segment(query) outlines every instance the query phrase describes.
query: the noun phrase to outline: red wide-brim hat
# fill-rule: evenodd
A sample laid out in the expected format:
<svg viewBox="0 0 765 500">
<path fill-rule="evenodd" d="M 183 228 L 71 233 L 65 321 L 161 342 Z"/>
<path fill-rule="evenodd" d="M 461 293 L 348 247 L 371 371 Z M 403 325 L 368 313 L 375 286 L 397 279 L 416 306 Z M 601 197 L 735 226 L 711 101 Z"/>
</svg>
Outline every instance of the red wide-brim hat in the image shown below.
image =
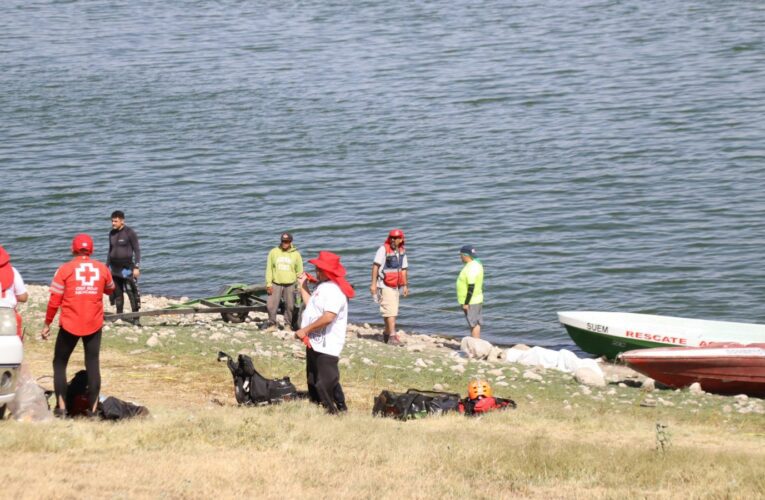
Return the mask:
<svg viewBox="0 0 765 500">
<path fill-rule="evenodd" d="M 340 256 L 328 251 L 320 251 L 317 258 L 307 261 L 324 272 L 330 280 L 338 285 L 343 293 L 349 299 L 354 297 L 355 293 L 352 286 L 348 283 L 344 277 L 346 274 L 346 270 L 340 262 Z"/>
<path fill-rule="evenodd" d="M 340 258 L 338 255 L 328 251 L 320 251 L 317 258 L 309 260 L 310 263 L 327 273 L 337 277 L 343 277 L 346 275 L 346 271 L 344 267 L 340 262 Z"/>
</svg>

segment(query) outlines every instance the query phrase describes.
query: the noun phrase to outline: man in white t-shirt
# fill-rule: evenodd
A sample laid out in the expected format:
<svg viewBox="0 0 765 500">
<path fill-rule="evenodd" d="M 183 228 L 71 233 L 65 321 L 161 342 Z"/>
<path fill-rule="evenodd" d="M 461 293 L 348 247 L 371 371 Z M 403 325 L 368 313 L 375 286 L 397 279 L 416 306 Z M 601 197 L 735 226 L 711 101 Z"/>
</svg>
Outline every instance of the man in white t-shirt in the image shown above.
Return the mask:
<svg viewBox="0 0 765 500">
<path fill-rule="evenodd" d="M 21 275 L 10 263 L 10 256 L 0 244 L 0 307 L 14 309 L 17 323 L 17 335 L 23 339 L 23 333 L 21 316 L 15 310 L 17 303 L 28 301 L 28 293 L 25 284 Z"/>
<path fill-rule="evenodd" d="M 306 368 L 308 389 L 310 400 L 325 407 L 329 413 L 334 414 L 347 409 L 339 379 L 339 357 L 345 344 L 348 316 L 348 300 L 354 296 L 354 290 L 345 279 L 346 272 L 337 254 L 322 250 L 317 258 L 308 261 L 315 266 L 318 283 L 312 294 L 308 291 L 307 284 L 308 276 L 303 272 L 298 279 L 303 300 L 306 305 L 302 314 L 301 328 L 294 333 L 306 346 Z"/>
</svg>

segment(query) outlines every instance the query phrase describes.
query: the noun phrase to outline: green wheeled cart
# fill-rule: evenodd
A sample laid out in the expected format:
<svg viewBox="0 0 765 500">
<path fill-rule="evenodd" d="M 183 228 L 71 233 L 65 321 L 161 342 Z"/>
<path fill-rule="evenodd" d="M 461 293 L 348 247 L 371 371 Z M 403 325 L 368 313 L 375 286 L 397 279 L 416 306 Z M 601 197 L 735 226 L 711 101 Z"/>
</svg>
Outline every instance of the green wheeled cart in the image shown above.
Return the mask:
<svg viewBox="0 0 765 500">
<path fill-rule="evenodd" d="M 128 321 L 143 317 L 166 315 L 219 313 L 224 321 L 234 323 L 243 323 L 248 316 L 250 312 L 267 312 L 267 289 L 265 285 L 248 285 L 240 283 L 224 285 L 219 295 L 197 299 L 173 305 L 163 309 L 106 315 L 104 319 L 108 321 L 124 320 Z M 293 314 L 293 330 L 299 323 L 299 317 L 301 309 L 302 301 L 296 300 L 295 310 Z M 280 304 L 280 311 L 283 311 L 284 304 Z"/>
</svg>

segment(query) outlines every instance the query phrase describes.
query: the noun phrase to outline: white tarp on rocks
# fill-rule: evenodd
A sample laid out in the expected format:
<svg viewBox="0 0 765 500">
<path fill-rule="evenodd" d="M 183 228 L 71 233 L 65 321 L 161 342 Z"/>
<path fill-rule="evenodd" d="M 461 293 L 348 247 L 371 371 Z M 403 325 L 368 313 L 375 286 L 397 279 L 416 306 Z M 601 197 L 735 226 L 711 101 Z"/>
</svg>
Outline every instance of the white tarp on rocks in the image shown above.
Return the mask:
<svg viewBox="0 0 765 500">
<path fill-rule="evenodd" d="M 579 358 L 571 351 L 564 349 L 557 351 L 540 347 L 534 347 L 527 350 L 511 348 L 505 350 L 505 361 L 522 364 L 528 366 L 537 366 L 572 373 L 576 372 L 579 368 L 588 368 L 603 377 L 604 375 L 596 360 L 587 358 Z"/>
</svg>

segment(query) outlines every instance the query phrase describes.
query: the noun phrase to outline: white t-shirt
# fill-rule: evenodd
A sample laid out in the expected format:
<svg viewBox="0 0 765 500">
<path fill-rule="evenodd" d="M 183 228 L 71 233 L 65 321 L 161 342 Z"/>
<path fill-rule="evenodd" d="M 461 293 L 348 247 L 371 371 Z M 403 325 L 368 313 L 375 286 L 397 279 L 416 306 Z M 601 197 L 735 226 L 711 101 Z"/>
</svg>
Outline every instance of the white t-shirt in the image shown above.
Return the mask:
<svg viewBox="0 0 765 500">
<path fill-rule="evenodd" d="M 377 251 L 373 262 L 379 266 L 378 273 L 378 281 L 377 283 L 378 287 L 382 287 L 389 288 L 384 283 L 384 270 L 386 258 L 386 250 L 385 245 L 381 245 Z M 404 270 L 408 269 L 408 260 L 407 255 L 405 252 L 401 258 L 402 265 L 401 269 Z M 397 250 L 393 252 L 397 252 Z"/>
<path fill-rule="evenodd" d="M 328 311 L 337 314 L 335 320 L 322 329 L 311 332 L 309 336 L 312 346 L 315 351 L 339 357 L 344 345 L 346 337 L 348 302 L 347 297 L 343 294 L 338 285 L 330 281 L 326 281 L 319 284 L 313 292 L 302 314 L 301 329 L 315 321 Z"/>
<path fill-rule="evenodd" d="M 14 267 L 12 267 L 14 278 L 13 284 L 9 289 L 4 292 L 0 291 L 0 307 L 9 308 L 15 308 L 17 304 L 17 295 L 21 295 L 28 292 L 21 275 Z"/>
</svg>

